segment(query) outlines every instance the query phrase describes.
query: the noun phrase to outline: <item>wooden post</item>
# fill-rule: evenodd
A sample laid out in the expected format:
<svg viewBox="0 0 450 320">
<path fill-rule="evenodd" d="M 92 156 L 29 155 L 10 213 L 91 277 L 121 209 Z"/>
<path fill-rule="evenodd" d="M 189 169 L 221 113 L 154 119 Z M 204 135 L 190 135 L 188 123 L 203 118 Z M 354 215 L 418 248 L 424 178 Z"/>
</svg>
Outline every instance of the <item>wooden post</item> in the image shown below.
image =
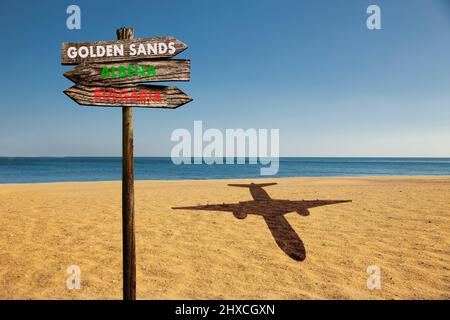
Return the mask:
<svg viewBox="0 0 450 320">
<path fill-rule="evenodd" d="M 122 110 L 122 196 L 122 221 L 123 243 L 123 300 L 136 300 L 136 271 L 135 248 L 135 234 L 134 211 L 134 189 L 133 146 L 133 112 L 132 107 L 123 107 Z M 134 35 L 134 29 L 128 28 L 121 28 L 116 30 L 118 40 L 128 39 L 132 39 Z"/>
</svg>

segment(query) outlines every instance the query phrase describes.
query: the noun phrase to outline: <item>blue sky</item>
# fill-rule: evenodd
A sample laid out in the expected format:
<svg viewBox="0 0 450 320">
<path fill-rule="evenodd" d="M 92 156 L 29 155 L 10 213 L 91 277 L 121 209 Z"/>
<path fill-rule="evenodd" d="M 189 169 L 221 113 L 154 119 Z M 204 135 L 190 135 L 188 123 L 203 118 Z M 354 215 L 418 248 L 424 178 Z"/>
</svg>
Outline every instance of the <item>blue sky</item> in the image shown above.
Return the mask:
<svg viewBox="0 0 450 320">
<path fill-rule="evenodd" d="M 0 4 L 2 36 L 1 52 L 2 64 L 0 115 L 0 156 L 121 156 L 121 110 L 78 106 L 62 92 L 73 84 L 61 75 L 71 67 L 60 65 L 60 46 L 62 42 L 113 40 L 118 26 L 135 27 L 135 37 L 173 35 L 190 47 L 176 58 L 191 58 L 191 82 L 175 83 L 184 91 L 193 97 L 194 101 L 176 110 L 135 109 L 135 156 L 167 156 L 174 144 L 169 137 L 175 128 L 193 129 L 193 120 L 202 120 L 204 128 L 280 128 L 280 152 L 282 156 L 450 156 L 450 1 L 441 0 L 375 1 L 354 0 L 338 1 L 199 1 L 38 1 L 22 2 L 1 0 Z M 371 31 L 366 28 L 366 8 L 371 4 L 380 5 L 382 15 L 382 30 Z M 67 30 L 66 25 L 66 7 L 75 3 L 81 7 L 81 30 Z"/>
</svg>

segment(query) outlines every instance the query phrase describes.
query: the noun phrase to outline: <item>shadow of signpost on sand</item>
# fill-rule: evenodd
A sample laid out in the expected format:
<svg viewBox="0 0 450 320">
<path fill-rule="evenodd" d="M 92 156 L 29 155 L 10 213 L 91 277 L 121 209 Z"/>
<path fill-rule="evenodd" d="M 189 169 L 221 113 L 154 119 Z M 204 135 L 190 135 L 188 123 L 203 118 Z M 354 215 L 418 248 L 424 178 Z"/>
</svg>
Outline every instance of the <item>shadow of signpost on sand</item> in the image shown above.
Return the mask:
<svg viewBox="0 0 450 320">
<path fill-rule="evenodd" d="M 303 261 L 306 257 L 306 252 L 303 242 L 289 223 L 284 216 L 288 212 L 296 212 L 304 217 L 310 214 L 309 209 L 315 207 L 350 202 L 352 200 L 305 200 L 297 201 L 272 199 L 263 188 L 269 186 L 277 184 L 275 183 L 268 183 L 256 184 L 252 183 L 250 184 L 230 184 L 228 186 L 249 188 L 251 194 L 254 200 L 228 204 L 217 204 L 181 207 L 174 207 L 171 209 L 194 210 L 219 211 L 232 212 L 235 217 L 239 219 L 245 219 L 249 213 L 262 216 L 267 225 L 279 248 L 291 258 L 297 261 Z"/>
</svg>

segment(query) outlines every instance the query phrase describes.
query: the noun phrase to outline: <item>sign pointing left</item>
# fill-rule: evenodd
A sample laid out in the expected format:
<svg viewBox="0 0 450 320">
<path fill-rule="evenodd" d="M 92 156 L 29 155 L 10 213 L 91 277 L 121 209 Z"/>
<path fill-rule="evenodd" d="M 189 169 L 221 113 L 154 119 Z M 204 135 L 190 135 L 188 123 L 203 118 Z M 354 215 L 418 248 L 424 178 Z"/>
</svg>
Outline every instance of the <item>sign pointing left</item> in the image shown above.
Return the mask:
<svg viewBox="0 0 450 320">
<path fill-rule="evenodd" d="M 97 86 L 119 85 L 124 86 L 132 84 L 150 82 L 173 81 L 190 81 L 190 60 L 162 59 L 156 60 L 148 60 L 132 62 L 125 61 L 118 64 L 114 63 L 84 63 L 77 66 L 75 68 L 64 73 L 65 77 L 71 80 L 75 83 L 86 85 Z"/>
</svg>

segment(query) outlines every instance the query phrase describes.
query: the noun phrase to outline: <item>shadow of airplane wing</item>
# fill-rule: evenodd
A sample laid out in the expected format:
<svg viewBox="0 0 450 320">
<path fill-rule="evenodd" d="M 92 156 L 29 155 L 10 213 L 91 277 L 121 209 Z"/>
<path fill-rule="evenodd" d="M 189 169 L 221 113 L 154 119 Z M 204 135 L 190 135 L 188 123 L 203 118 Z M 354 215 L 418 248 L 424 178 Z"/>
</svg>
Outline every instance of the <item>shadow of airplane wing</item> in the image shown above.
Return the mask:
<svg viewBox="0 0 450 320">
<path fill-rule="evenodd" d="M 213 204 L 209 205 L 200 205 L 196 206 L 176 207 L 172 207 L 172 209 L 193 210 L 217 211 L 230 211 L 236 210 L 240 208 L 239 204 Z"/>
<path fill-rule="evenodd" d="M 241 205 L 239 204 L 212 204 L 210 205 L 189 206 L 185 207 L 172 207 L 172 209 L 181 210 L 195 210 L 214 211 L 218 211 L 229 212 L 233 213 L 234 216 L 239 219 L 244 219 L 246 216 Z"/>
<path fill-rule="evenodd" d="M 308 216 L 311 212 L 307 209 L 328 205 L 338 204 L 341 203 L 352 202 L 352 200 L 304 200 L 300 201 L 291 201 L 294 205 L 296 207 L 295 211 L 302 216 Z"/>
<path fill-rule="evenodd" d="M 297 203 L 301 206 L 305 208 L 313 208 L 322 206 L 331 205 L 335 204 L 352 202 L 352 200 L 304 200 L 300 201 L 291 201 Z"/>
</svg>

